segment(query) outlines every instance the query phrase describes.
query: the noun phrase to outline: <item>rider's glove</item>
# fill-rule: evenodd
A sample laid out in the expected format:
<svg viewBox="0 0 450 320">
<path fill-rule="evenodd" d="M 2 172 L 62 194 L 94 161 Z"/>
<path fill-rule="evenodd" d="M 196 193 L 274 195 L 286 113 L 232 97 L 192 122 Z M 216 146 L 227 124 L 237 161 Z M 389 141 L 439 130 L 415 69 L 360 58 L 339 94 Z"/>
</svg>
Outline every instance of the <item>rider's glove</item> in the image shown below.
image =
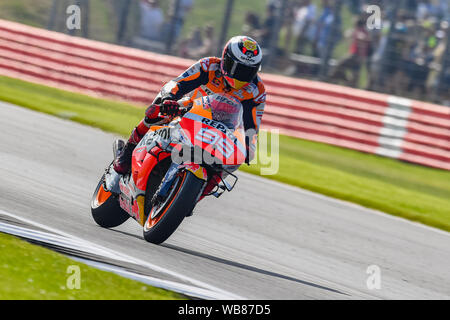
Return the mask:
<svg viewBox="0 0 450 320">
<path fill-rule="evenodd" d="M 165 100 L 160 106 L 160 111 L 161 115 L 168 116 L 179 115 L 180 113 L 180 109 L 179 111 L 180 106 L 177 101 L 171 100 Z"/>
</svg>

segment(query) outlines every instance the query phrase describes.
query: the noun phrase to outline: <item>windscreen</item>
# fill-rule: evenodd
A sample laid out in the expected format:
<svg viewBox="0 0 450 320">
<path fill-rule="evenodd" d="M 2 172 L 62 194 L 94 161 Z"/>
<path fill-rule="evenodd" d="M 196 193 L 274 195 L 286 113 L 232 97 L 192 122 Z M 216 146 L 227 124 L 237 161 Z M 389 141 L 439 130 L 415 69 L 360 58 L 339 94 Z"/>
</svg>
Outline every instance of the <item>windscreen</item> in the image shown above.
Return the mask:
<svg viewBox="0 0 450 320">
<path fill-rule="evenodd" d="M 226 94 L 213 94 L 202 98 L 204 108 L 210 108 L 212 115 L 212 119 L 215 121 L 221 122 L 231 130 L 235 130 L 240 127 L 243 126 L 243 122 L 242 118 L 243 114 L 243 108 L 241 102 L 234 97 L 230 95 Z"/>
</svg>

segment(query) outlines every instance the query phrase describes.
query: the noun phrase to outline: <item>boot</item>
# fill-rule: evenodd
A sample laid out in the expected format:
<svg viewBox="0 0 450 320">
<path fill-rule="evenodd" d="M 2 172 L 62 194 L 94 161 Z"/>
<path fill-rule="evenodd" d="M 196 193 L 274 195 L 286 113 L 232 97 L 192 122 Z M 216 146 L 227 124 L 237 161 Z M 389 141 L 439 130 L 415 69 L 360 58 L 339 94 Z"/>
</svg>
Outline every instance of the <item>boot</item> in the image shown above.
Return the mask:
<svg viewBox="0 0 450 320">
<path fill-rule="evenodd" d="M 132 154 L 134 150 L 137 145 L 148 131 L 151 124 L 155 123 L 155 120 L 158 120 L 157 115 L 159 112 L 159 108 L 155 109 L 153 105 L 148 108 L 146 112 L 152 111 L 153 113 L 150 115 L 154 118 L 149 118 L 149 114 L 144 118 L 132 132 L 127 142 L 114 161 L 113 165 L 116 172 L 120 174 L 124 175 L 130 172 L 131 166 L 131 162 Z"/>
<path fill-rule="evenodd" d="M 120 151 L 118 155 L 115 159 L 113 163 L 114 170 L 118 173 L 124 175 L 130 172 L 131 166 L 131 162 L 132 154 L 135 148 L 145 134 L 146 133 L 140 133 L 139 130 L 144 131 L 149 129 L 143 125 L 139 124 L 132 132 L 128 140 L 125 145 Z M 144 126 L 144 129 L 140 128 Z"/>
<path fill-rule="evenodd" d="M 131 166 L 131 162 L 132 154 L 136 146 L 137 145 L 128 141 L 123 148 L 119 153 L 119 154 L 114 161 L 113 166 L 115 171 L 120 174 L 124 175 L 130 172 Z"/>
</svg>

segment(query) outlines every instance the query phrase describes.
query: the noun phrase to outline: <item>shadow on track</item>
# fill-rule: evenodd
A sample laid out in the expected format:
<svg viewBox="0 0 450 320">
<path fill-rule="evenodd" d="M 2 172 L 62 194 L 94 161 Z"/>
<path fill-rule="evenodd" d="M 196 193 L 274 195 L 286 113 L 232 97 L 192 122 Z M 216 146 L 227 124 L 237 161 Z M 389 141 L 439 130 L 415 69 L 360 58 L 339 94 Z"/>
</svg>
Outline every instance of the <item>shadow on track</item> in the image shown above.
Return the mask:
<svg viewBox="0 0 450 320">
<path fill-rule="evenodd" d="M 111 228 L 112 229 L 108 229 L 108 230 L 118 233 L 128 236 L 130 236 L 140 240 L 145 241 L 142 235 L 139 235 L 124 231 Z"/>
<path fill-rule="evenodd" d="M 332 292 L 340 294 L 347 295 L 346 293 L 327 287 L 323 286 L 310 282 L 298 279 L 292 277 L 269 271 L 258 268 L 229 260 L 202 253 L 188 249 L 169 244 L 162 243 L 160 246 L 194 256 L 206 259 L 227 265 L 258 273 L 265 275 L 299 283 L 305 285 Z"/>
<path fill-rule="evenodd" d="M 303 280 L 273 272 L 251 266 L 229 260 L 217 257 L 185 248 L 169 244 L 164 243 L 159 246 L 201 258 L 206 259 L 227 265 L 258 273 L 265 275 L 274 277 L 298 283 L 320 289 L 343 295 L 350 296 L 344 292 Z M 140 236 L 128 232 L 115 229 L 109 229 L 112 231 L 136 238 L 145 241 L 142 236 Z"/>
</svg>

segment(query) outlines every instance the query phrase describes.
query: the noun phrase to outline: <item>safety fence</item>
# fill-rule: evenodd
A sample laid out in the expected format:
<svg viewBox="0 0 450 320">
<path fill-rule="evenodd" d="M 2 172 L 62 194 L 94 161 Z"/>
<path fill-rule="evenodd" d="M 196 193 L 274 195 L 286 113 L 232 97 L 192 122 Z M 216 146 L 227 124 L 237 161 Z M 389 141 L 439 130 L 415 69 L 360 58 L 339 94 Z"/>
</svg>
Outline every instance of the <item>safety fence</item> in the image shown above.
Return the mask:
<svg viewBox="0 0 450 320">
<path fill-rule="evenodd" d="M 266 74 L 261 74 L 268 93 L 267 104 L 262 123 L 263 128 L 278 128 L 282 134 L 330 144 L 442 169 L 450 170 L 450 108 L 423 102 L 319 82 Z M 149 104 L 165 82 L 182 73 L 194 61 L 69 36 L 0 19 L 0 74 L 69 90 L 121 99 L 143 105 Z"/>
</svg>

